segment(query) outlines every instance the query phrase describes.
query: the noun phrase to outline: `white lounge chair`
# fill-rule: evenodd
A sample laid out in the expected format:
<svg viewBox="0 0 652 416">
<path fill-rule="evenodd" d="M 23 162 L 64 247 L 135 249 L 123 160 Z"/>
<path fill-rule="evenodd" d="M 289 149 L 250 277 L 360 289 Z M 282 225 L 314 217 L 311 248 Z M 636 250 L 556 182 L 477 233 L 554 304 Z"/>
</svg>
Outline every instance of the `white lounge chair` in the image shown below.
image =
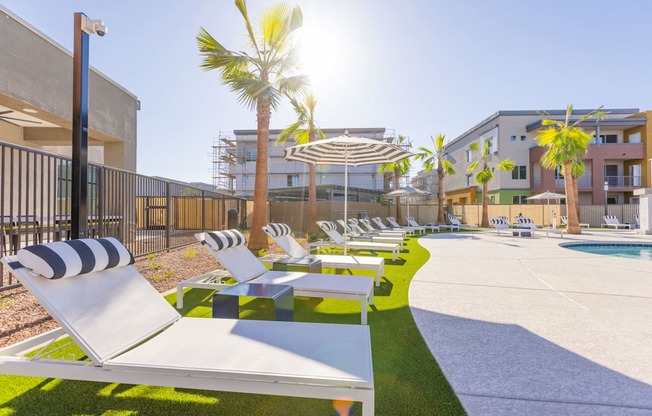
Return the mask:
<svg viewBox="0 0 652 416">
<path fill-rule="evenodd" d="M 567 216 L 560 216 L 560 220 L 562 225 L 567 226 L 567 220 L 568 222 Z M 579 223 L 579 226 L 583 228 L 589 228 L 590 226 L 590 224 L 586 223 Z"/>
<path fill-rule="evenodd" d="M 369 219 L 362 219 L 358 222 L 363 226 L 364 226 L 367 231 L 375 233 L 379 233 L 382 235 L 386 234 L 393 235 L 399 235 L 404 238 L 408 235 L 407 231 L 398 229 L 392 229 L 385 227 L 385 229 L 377 229 L 373 227 Z"/>
<path fill-rule="evenodd" d="M 406 234 L 404 231 L 398 230 L 379 230 L 374 228 L 370 226 L 369 220 L 350 218 L 349 223 L 354 229 L 362 234 L 370 234 L 384 236 L 394 236 L 392 237 L 400 236 L 401 238 L 405 238 Z"/>
<path fill-rule="evenodd" d="M 318 250 L 322 247 L 332 247 L 343 248 L 345 239 L 337 230 L 335 223 L 327 221 L 317 221 L 317 223 L 324 232 L 326 232 L 330 239 L 330 241 L 323 241 L 313 242 L 309 244 L 309 250 L 317 249 Z M 396 260 L 400 251 L 402 245 L 393 243 L 380 243 L 357 241 L 346 241 L 347 248 L 357 250 L 388 252 L 392 252 L 392 260 Z"/>
<path fill-rule="evenodd" d="M 365 234 L 360 228 L 355 226 L 352 224 L 347 224 L 342 220 L 338 220 L 338 222 L 346 232 L 346 236 L 352 241 L 368 241 L 375 242 L 394 243 L 402 245 L 404 244 L 404 239 L 400 235 L 380 234 Z"/>
<path fill-rule="evenodd" d="M 385 225 L 380 217 L 373 217 L 372 220 L 380 230 L 385 231 L 398 231 L 405 232 L 407 236 L 408 235 L 412 235 L 415 234 L 415 230 L 414 230 L 410 227 L 395 227 L 391 226 L 389 227 Z"/>
<path fill-rule="evenodd" d="M 407 226 L 402 226 L 396 221 L 395 217 L 387 217 L 387 220 L 392 228 L 403 229 L 409 230 L 412 234 L 425 234 L 425 227 L 420 227 L 422 226 L 417 227 Z"/>
<path fill-rule="evenodd" d="M 291 229 L 288 225 L 281 223 L 270 223 L 262 228 L 273 240 L 276 244 L 292 258 L 298 258 L 313 257 L 319 259 L 324 267 L 340 269 L 367 270 L 373 270 L 375 274 L 376 287 L 380 285 L 380 279 L 384 274 L 384 257 L 360 256 L 326 255 L 326 254 L 311 255 L 293 238 Z"/>
<path fill-rule="evenodd" d="M 604 215 L 606 216 L 603 216 L 604 223 L 600 226 L 604 228 L 608 228 L 612 227 L 616 229 L 623 228 L 631 229 L 631 224 L 629 224 L 621 223 L 618 218 L 614 215 Z"/>
<path fill-rule="evenodd" d="M 517 219 L 520 227 L 532 230 L 533 231 L 544 232 L 547 238 L 551 234 L 558 234 L 562 239 L 565 232 L 565 229 L 542 228 L 536 225 L 532 219 L 527 217 L 521 217 L 517 217 Z"/>
<path fill-rule="evenodd" d="M 416 228 L 417 227 L 422 227 L 426 230 L 432 232 L 439 231 L 439 225 L 435 224 L 431 224 L 422 226 L 418 224 L 414 218 L 415 217 L 406 217 L 409 226 Z"/>
<path fill-rule="evenodd" d="M 522 237 L 527 236 L 534 236 L 534 232 L 529 228 L 511 228 L 511 225 L 508 220 L 502 217 L 493 217 L 488 219 L 499 236 L 501 234 L 501 230 L 507 230 L 507 234 L 518 235 Z"/>
<path fill-rule="evenodd" d="M 235 280 L 239 282 L 245 282 L 259 284 L 272 284 L 289 285 L 293 287 L 295 296 L 357 300 L 361 305 L 361 324 L 367 324 L 367 303 L 373 306 L 373 279 L 368 276 L 346 276 L 298 272 L 268 270 L 253 254 L 245 245 L 246 239 L 237 229 L 194 234 L 198 241 L 219 261 Z M 216 285 L 214 289 L 219 290 L 225 286 Z"/>
<path fill-rule="evenodd" d="M 112 383 L 139 384 L 194 389 L 329 399 L 349 398 L 363 403 L 363 415 L 374 415 L 374 387 L 369 326 L 353 325 L 200 318 L 184 318 L 133 268 L 131 254 L 115 239 L 57 242 L 20 250 L 18 255 L 0 259 L 61 327 L 57 329 L 0 350 L 0 370 L 1 374 Z M 30 354 L 37 348 L 68 335 L 89 359 L 54 359 L 46 353 Z M 61 271 L 63 265 L 65 278 L 45 278 Z"/>
<path fill-rule="evenodd" d="M 473 224 L 462 224 L 454 214 L 448 214 L 448 222 L 453 226 L 458 227 L 458 229 L 464 228 L 469 229 L 477 229 L 478 227 L 477 225 Z"/>
</svg>

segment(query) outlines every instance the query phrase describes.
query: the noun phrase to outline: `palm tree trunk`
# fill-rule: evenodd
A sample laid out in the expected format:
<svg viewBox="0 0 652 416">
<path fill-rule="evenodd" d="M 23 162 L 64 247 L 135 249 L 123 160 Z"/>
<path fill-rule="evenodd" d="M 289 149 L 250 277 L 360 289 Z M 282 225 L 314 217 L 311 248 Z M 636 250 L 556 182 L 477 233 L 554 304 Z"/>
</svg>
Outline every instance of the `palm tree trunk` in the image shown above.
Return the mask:
<svg viewBox="0 0 652 416">
<path fill-rule="evenodd" d="M 316 194 L 316 170 L 315 165 L 309 164 L 309 198 L 308 203 L 307 222 L 306 231 L 309 235 L 313 235 L 317 234 L 317 223 L 316 225 L 317 217 Z"/>
<path fill-rule="evenodd" d="M 253 215 L 248 244 L 248 249 L 257 251 L 263 249 L 268 249 L 268 240 L 267 236 L 261 228 L 267 224 L 268 168 L 269 127 L 271 115 L 271 108 L 269 99 L 265 99 L 259 98 L 257 102 L 257 124 L 258 128 L 257 139 L 257 149 L 256 170 L 254 194 Z"/>
<path fill-rule="evenodd" d="M 401 211 L 400 202 L 401 198 L 402 197 L 398 196 L 395 198 L 396 204 L 396 219 L 399 224 L 401 224 Z M 397 168 L 394 172 L 394 189 L 397 190 L 400 188 L 400 172 Z"/>
<path fill-rule="evenodd" d="M 579 188 L 578 184 L 579 178 L 575 176 L 573 176 L 573 191 L 575 198 L 576 204 L 578 221 L 579 223 L 580 214 L 579 193 Z"/>
<path fill-rule="evenodd" d="M 439 183 L 438 184 L 438 209 L 437 224 L 446 224 L 445 218 L 444 205 L 444 194 L 443 181 L 444 175 L 443 168 L 440 161 L 439 166 L 437 170 Z"/>
<path fill-rule="evenodd" d="M 488 183 L 486 182 L 484 183 L 483 184 L 483 189 L 482 210 L 482 214 L 481 227 L 489 227 L 488 212 Z"/>
<path fill-rule="evenodd" d="M 566 195 L 567 211 L 568 220 L 567 223 L 567 234 L 581 234 L 581 229 L 579 222 L 577 206 L 577 202 L 574 191 L 573 178 L 571 170 L 571 163 L 569 162 L 564 164 L 565 190 Z"/>
</svg>

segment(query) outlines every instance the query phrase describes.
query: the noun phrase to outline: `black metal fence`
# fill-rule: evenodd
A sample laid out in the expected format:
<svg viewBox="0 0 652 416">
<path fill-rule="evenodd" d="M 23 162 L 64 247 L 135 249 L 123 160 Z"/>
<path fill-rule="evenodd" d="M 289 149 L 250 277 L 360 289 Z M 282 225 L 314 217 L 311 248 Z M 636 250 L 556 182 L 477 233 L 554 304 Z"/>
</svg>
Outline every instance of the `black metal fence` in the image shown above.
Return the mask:
<svg viewBox="0 0 652 416">
<path fill-rule="evenodd" d="M 195 242 L 193 234 L 205 230 L 226 228 L 229 209 L 236 209 L 242 219 L 246 218 L 246 200 L 227 195 L 200 189 L 180 183 L 149 177 L 99 165 L 89 164 L 88 183 L 88 230 L 91 237 L 117 237 L 136 257 L 183 246 Z M 15 254 L 19 248 L 35 243 L 64 240 L 70 237 L 71 159 L 11 144 L 0 142 L 0 244 L 1 256 Z M 14 286 L 18 283 L 0 266 L 0 290 Z M 245 228 L 247 224 L 241 221 L 238 228 Z"/>
</svg>

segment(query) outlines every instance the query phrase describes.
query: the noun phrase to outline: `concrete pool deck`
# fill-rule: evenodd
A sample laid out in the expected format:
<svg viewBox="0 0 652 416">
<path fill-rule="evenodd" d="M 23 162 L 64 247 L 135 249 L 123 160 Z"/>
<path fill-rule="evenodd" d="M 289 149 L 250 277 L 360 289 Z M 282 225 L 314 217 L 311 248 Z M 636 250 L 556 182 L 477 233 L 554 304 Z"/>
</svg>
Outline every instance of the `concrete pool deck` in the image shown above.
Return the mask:
<svg viewBox="0 0 652 416">
<path fill-rule="evenodd" d="M 422 238 L 418 241 L 432 256 L 413 278 L 409 293 L 410 307 L 422 335 L 468 413 L 477 415 L 652 415 L 652 261 L 589 254 L 560 247 L 560 243 L 589 241 L 594 242 L 652 242 L 652 237 L 639 235 L 632 231 L 585 231 L 579 236 L 521 238 L 487 232 L 433 234 Z"/>
</svg>

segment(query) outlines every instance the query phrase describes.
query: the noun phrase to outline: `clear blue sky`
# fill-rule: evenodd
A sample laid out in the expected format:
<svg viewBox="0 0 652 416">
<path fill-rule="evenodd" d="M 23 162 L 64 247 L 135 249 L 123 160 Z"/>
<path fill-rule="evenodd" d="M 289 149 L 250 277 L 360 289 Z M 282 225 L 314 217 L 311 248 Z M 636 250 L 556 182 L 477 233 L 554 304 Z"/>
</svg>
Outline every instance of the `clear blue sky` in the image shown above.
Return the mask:
<svg viewBox="0 0 652 416">
<path fill-rule="evenodd" d="M 313 77 L 313 89 L 318 100 L 317 117 L 321 127 L 386 127 L 411 138 L 416 146 L 430 144 L 429 137 L 442 131 L 451 140 L 497 110 L 562 109 L 572 102 L 576 108 L 617 107 L 652 109 L 652 0 L 607 1 L 439 0 L 404 1 L 394 0 L 302 0 L 288 5 L 299 5 L 303 11 L 306 42 L 314 45 L 305 71 Z M 141 99 L 142 109 L 138 115 L 138 171 L 142 174 L 163 176 L 186 181 L 211 182 L 211 141 L 221 131 L 256 128 L 255 113 L 239 105 L 231 91 L 221 85 L 218 72 L 202 72 L 194 37 L 202 25 L 216 38 L 232 50 L 245 50 L 244 25 L 232 1 L 58 0 L 1 0 L 4 6 L 71 51 L 72 45 L 73 12 L 82 11 L 92 18 L 102 18 L 110 31 L 105 38 L 91 37 L 90 63 Z M 287 104 L 272 115 L 271 128 L 282 128 L 293 121 L 294 114 Z M 250 15 L 255 22 L 272 1 L 248 0 Z"/>
</svg>

